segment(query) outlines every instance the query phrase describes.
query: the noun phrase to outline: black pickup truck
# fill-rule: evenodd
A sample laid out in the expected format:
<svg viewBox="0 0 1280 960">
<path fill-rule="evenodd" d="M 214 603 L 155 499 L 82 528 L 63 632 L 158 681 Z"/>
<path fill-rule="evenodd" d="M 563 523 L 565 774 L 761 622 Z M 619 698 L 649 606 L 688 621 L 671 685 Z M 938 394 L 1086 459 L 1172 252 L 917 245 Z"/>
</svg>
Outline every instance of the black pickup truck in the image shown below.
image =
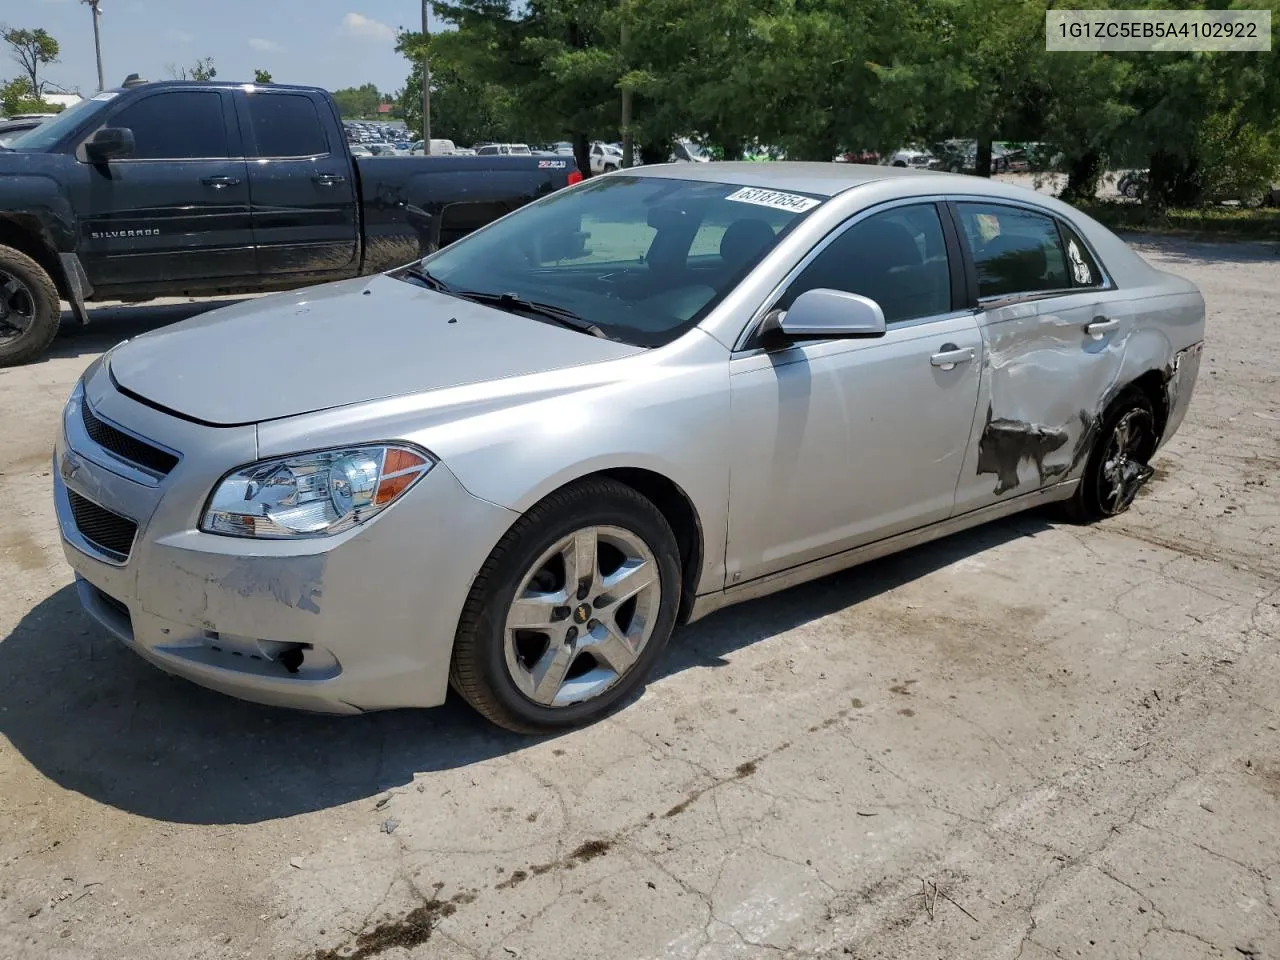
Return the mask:
<svg viewBox="0 0 1280 960">
<path fill-rule="evenodd" d="M 573 157 L 352 157 L 335 103 L 326 91 L 310 87 L 178 81 L 147 83 L 101 93 L 76 105 L 0 149 L 0 367 L 30 361 L 45 351 L 57 332 L 62 299 L 81 323 L 87 322 L 86 300 L 140 301 L 161 296 L 194 296 L 279 290 L 387 270 L 433 250 L 534 199 L 581 179 Z"/>
</svg>

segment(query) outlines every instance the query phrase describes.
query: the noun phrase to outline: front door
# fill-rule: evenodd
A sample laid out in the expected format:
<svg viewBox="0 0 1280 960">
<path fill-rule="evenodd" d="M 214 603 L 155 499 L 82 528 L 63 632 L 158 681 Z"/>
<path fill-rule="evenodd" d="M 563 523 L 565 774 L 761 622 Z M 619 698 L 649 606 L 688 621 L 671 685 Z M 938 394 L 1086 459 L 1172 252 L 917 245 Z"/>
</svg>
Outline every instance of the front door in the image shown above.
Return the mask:
<svg viewBox="0 0 1280 960">
<path fill-rule="evenodd" d="M 962 237 L 973 259 L 982 310 L 978 317 L 988 352 L 988 369 L 982 387 L 968 459 L 957 490 L 956 512 L 962 513 L 1037 490 L 1070 477 L 1088 452 L 1097 405 L 1121 373 L 1124 345 L 1133 321 L 1132 307 L 1111 297 L 1106 279 L 1088 247 L 1070 227 L 1045 211 L 998 203 L 959 202 L 954 205 Z"/>
<path fill-rule="evenodd" d="M 325 124 L 316 99 L 303 92 L 256 90 L 238 96 L 249 153 L 250 192 L 259 273 L 265 278 L 298 274 L 354 273 L 358 269 L 359 220 L 352 162 L 334 124 Z"/>
<path fill-rule="evenodd" d="M 796 343 L 780 350 L 747 349 L 731 360 L 733 453 L 727 571 L 731 586 L 949 517 L 972 428 L 981 375 L 982 340 L 973 315 L 953 297 L 950 257 L 936 205 L 916 202 L 864 216 L 838 232 L 798 273 L 775 305 L 783 309 L 805 289 L 830 288 L 869 296 L 884 310 L 888 330 L 883 338 Z"/>
<path fill-rule="evenodd" d="M 103 125 L 131 129 L 136 144 L 132 157 L 101 163 L 82 163 L 77 208 L 88 212 L 81 220 L 80 256 L 91 283 L 102 291 L 115 286 L 249 276 L 254 273 L 248 178 L 228 94 L 215 90 L 170 89 L 137 98 L 107 116 Z"/>
</svg>

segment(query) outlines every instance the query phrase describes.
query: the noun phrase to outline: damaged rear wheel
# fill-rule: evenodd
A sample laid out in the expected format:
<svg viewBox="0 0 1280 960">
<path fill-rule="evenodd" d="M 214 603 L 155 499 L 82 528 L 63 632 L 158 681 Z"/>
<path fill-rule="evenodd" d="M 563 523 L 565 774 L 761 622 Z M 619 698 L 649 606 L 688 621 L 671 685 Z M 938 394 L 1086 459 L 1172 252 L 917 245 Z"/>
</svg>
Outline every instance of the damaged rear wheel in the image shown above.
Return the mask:
<svg viewBox="0 0 1280 960">
<path fill-rule="evenodd" d="M 1110 407 L 1103 418 L 1078 488 L 1073 498 L 1064 505 L 1068 519 L 1080 523 L 1088 523 L 1123 513 L 1132 503 L 1142 485 L 1154 473 L 1149 463 L 1157 444 L 1155 412 L 1150 399 L 1139 390 L 1130 390 L 1121 395 Z"/>
</svg>

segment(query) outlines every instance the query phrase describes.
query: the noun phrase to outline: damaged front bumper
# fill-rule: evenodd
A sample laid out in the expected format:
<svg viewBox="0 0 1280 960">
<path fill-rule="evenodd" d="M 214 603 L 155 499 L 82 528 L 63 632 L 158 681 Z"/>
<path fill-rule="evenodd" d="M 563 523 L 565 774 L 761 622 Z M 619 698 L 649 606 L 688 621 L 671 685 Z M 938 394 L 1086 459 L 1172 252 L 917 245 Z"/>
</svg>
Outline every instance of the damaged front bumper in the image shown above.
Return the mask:
<svg viewBox="0 0 1280 960">
<path fill-rule="evenodd" d="M 199 516 L 212 486 L 229 469 L 254 458 L 253 427 L 221 429 L 193 424 L 144 406 L 97 381 L 86 388 L 93 420 L 117 426 L 183 455 L 162 478 L 136 471 L 90 437 L 78 401 L 69 402 L 54 453 L 54 500 L 67 560 L 75 571 L 77 590 L 85 610 L 134 651 L 165 671 L 242 699 L 335 714 L 399 707 L 432 707 L 444 701 L 456 622 L 477 569 L 515 517 L 510 511 L 471 496 L 441 463 L 385 514 L 334 537 L 292 541 L 240 539 L 199 532 Z"/>
</svg>

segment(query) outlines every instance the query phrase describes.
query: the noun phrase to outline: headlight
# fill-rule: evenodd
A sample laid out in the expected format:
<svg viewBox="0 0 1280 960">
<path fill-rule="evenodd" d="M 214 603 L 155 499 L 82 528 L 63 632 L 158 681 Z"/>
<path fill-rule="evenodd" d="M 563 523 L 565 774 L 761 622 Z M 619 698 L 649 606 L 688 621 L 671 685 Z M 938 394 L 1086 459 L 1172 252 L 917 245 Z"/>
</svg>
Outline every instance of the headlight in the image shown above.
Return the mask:
<svg viewBox="0 0 1280 960">
<path fill-rule="evenodd" d="M 206 532 L 242 537 L 277 539 L 315 537 L 337 534 L 369 519 L 407 492 L 436 462 L 425 452 L 403 445 L 379 445 L 321 451 L 262 461 L 239 469 L 224 477 L 215 489 L 201 519 L 200 528 Z"/>
</svg>

